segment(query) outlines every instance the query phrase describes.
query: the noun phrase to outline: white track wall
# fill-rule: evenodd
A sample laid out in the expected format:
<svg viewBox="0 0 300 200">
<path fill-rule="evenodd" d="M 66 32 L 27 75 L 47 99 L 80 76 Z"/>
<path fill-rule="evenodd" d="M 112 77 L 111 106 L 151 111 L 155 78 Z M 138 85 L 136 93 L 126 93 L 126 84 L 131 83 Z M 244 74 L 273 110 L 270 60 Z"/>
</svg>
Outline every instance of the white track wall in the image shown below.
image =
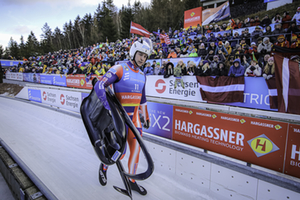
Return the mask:
<svg viewBox="0 0 300 200">
<path fill-rule="evenodd" d="M 155 172 L 168 176 L 176 176 L 179 180 L 184 179 L 195 185 L 199 190 L 208 189 L 213 193 L 217 193 L 226 199 L 243 200 L 270 200 L 268 199 L 277 200 L 300 200 L 300 194 L 295 192 L 258 179 L 235 171 L 219 165 L 214 164 L 209 162 L 165 147 L 151 142 L 146 142 L 148 149 L 154 160 L 155 168 Z"/>
</svg>

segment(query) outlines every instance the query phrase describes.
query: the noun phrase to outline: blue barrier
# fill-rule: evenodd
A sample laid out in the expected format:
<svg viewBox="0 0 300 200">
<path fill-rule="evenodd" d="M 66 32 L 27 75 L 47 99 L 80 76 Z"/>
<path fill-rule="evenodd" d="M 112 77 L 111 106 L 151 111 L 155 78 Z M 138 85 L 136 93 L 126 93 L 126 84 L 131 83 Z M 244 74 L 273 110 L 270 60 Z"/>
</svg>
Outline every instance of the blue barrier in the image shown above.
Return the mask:
<svg viewBox="0 0 300 200">
<path fill-rule="evenodd" d="M 2 67 L 5 67 L 18 66 L 19 63 L 23 64 L 24 61 L 18 60 L 0 60 Z"/>
</svg>

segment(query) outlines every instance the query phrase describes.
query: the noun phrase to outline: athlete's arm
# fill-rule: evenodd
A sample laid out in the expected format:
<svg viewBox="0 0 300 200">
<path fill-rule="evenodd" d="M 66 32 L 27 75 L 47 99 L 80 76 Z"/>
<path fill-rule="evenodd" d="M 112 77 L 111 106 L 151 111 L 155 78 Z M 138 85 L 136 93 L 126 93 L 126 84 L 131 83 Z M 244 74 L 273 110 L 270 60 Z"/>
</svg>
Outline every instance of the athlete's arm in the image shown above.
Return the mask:
<svg viewBox="0 0 300 200">
<path fill-rule="evenodd" d="M 107 101 L 105 90 L 105 88 L 114 83 L 119 81 L 122 77 L 123 71 L 123 69 L 121 65 L 116 65 L 111 68 L 110 68 L 106 74 L 101 77 L 99 81 L 95 84 L 94 89 L 98 97 L 103 104 L 106 109 L 110 111 L 110 107 Z"/>
<path fill-rule="evenodd" d="M 142 114 L 144 118 L 145 122 L 144 123 L 144 128 L 148 129 L 150 126 L 150 120 L 147 107 L 147 103 L 145 91 L 145 84 L 142 91 L 141 103 L 140 104 L 140 108 L 142 112 Z"/>
</svg>

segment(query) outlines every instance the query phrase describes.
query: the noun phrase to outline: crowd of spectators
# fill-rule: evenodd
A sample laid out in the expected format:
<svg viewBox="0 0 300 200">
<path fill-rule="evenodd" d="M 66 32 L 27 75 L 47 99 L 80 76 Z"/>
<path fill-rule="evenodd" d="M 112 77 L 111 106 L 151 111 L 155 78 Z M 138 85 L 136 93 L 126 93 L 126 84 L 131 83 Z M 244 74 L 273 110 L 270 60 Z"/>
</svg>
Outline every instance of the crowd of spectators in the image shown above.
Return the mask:
<svg viewBox="0 0 300 200">
<path fill-rule="evenodd" d="M 281 16 L 279 12 L 271 18 L 267 15 L 261 20 L 257 17 L 245 19 L 244 21 L 237 19 L 230 19 L 228 23 L 219 24 L 212 24 L 204 26 L 191 27 L 187 29 L 173 30 L 170 28 L 166 31 L 158 28 L 158 32 L 153 32 L 150 37 L 153 42 L 153 50 L 148 61 L 142 69 L 146 75 L 163 75 L 167 78 L 175 73 L 179 82 L 181 76 L 188 75 L 211 76 L 261 76 L 268 78 L 274 75 L 273 64 L 274 66 L 274 60 L 271 54 L 275 46 L 293 49 L 299 48 L 300 53 L 300 40 L 298 36 L 300 32 L 300 6 L 295 15 L 291 17 L 288 11 L 284 11 Z M 87 75 L 92 74 L 103 75 L 113 65 L 118 61 L 124 61 L 129 60 L 129 53 L 130 45 L 138 38 L 134 36 L 128 39 L 118 40 L 114 42 L 97 44 L 83 48 L 68 50 L 62 50 L 55 52 L 50 52 L 46 55 L 24 59 L 23 63 L 8 69 L 13 72 L 34 73 L 59 74 L 70 75 L 83 74 Z M 185 64 L 180 60 L 180 66 L 181 70 L 175 70 L 178 66 L 174 66 L 170 58 L 188 58 L 191 57 L 202 57 L 198 65 L 191 61 Z M 150 59 L 169 59 L 170 61 L 160 64 Z M 171 43 L 167 44 L 166 37 L 161 36 L 169 36 Z M 241 34 L 236 31 L 238 29 L 242 29 Z M 274 30 L 269 26 L 274 23 Z M 253 32 L 248 31 L 252 26 Z M 293 59 L 299 59 L 295 55 Z"/>
</svg>

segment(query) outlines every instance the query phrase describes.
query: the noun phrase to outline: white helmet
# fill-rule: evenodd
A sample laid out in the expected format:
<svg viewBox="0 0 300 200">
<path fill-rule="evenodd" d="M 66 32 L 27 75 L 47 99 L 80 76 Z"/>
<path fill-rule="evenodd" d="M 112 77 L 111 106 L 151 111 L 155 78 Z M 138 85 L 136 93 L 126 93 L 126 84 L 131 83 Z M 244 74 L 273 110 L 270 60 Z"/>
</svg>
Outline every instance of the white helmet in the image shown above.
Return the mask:
<svg viewBox="0 0 300 200">
<path fill-rule="evenodd" d="M 129 55 L 132 61 L 133 60 L 134 60 L 135 55 L 137 51 L 147 54 L 148 58 L 149 57 L 151 53 L 153 48 L 152 47 L 152 42 L 149 38 L 143 37 L 144 38 L 139 38 L 138 40 L 134 42 L 130 49 Z"/>
</svg>

